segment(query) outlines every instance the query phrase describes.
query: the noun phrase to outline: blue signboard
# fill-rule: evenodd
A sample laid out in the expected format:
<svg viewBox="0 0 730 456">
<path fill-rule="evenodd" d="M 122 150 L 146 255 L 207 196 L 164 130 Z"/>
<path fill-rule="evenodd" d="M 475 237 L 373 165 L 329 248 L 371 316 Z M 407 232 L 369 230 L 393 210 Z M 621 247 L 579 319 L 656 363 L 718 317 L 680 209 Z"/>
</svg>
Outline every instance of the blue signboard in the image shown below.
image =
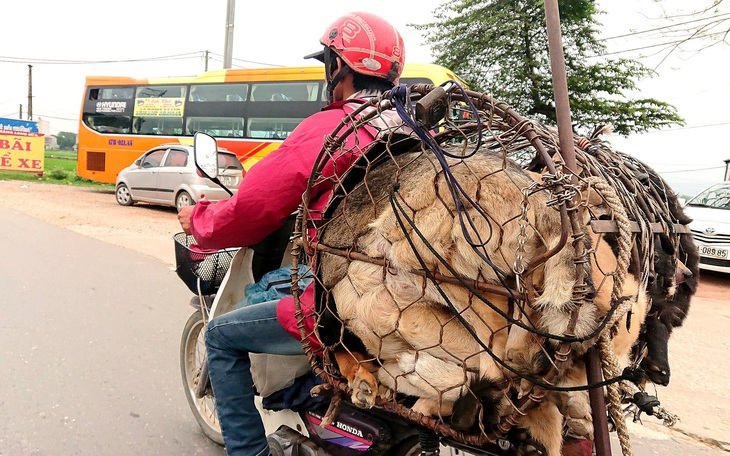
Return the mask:
<svg viewBox="0 0 730 456">
<path fill-rule="evenodd" d="M 13 132 L 38 133 L 39 131 L 37 122 L 26 120 L 9 119 L 5 118 L 0 118 L 0 131 Z"/>
</svg>

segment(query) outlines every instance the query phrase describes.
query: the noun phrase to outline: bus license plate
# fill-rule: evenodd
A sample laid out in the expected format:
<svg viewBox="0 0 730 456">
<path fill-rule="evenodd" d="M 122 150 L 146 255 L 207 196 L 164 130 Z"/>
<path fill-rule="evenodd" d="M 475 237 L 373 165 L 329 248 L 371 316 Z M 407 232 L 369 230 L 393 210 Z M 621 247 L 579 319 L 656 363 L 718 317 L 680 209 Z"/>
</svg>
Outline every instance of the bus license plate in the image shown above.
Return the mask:
<svg viewBox="0 0 730 456">
<path fill-rule="evenodd" d="M 728 249 L 724 248 L 719 248 L 710 246 L 702 245 L 698 245 L 698 250 L 700 255 L 702 256 L 721 259 L 728 259 Z"/>
</svg>

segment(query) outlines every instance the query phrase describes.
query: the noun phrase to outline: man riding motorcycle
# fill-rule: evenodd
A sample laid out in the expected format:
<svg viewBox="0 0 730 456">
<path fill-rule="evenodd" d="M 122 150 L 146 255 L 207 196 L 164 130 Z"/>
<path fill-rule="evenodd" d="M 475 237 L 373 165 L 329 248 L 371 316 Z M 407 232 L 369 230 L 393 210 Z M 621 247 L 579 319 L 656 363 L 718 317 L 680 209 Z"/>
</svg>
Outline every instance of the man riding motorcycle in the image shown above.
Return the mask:
<svg viewBox="0 0 730 456">
<path fill-rule="evenodd" d="M 181 226 L 187 234 L 192 234 L 200 247 L 210 249 L 251 246 L 283 226 L 288 216 L 297 210 L 314 164 L 326 138 L 362 99 L 378 96 L 395 85 L 403 69 L 405 54 L 402 38 L 396 29 L 382 18 L 369 13 L 353 12 L 338 18 L 326 30 L 320 41 L 324 48 L 306 58 L 316 58 L 324 63 L 330 104 L 321 111 L 304 120 L 279 147 L 250 169 L 234 197 L 215 203 L 203 200 L 194 206 L 183 207 L 178 215 Z M 263 424 L 255 405 L 249 353 L 265 353 L 285 355 L 303 355 L 292 297 L 278 301 L 271 301 L 240 308 L 209 321 L 206 333 L 209 372 L 226 449 L 229 455 L 268 455 L 269 451 Z M 324 173 L 341 175 L 376 137 L 376 129 L 364 127 L 351 136 L 345 149 L 355 152 L 343 154 L 330 163 Z M 313 190 L 311 209 L 316 212 L 324 207 L 332 189 L 326 180 Z M 311 309 L 314 288 L 309 285 L 300 298 L 302 306 Z"/>
</svg>

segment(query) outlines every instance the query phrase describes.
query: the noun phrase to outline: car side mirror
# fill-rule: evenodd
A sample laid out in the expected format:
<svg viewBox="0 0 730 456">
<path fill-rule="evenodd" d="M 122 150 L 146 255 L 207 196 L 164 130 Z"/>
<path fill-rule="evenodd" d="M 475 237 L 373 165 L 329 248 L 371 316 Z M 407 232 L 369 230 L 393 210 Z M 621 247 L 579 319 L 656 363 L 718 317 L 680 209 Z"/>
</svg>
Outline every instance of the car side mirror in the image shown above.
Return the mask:
<svg viewBox="0 0 730 456">
<path fill-rule="evenodd" d="M 217 143 L 216 139 L 209 135 L 202 132 L 196 132 L 194 136 L 194 158 L 196 166 L 203 174 L 206 177 L 210 179 L 215 179 L 218 175 L 218 160 Z"/>
<path fill-rule="evenodd" d="M 142 159 L 138 159 L 134 161 L 134 165 L 139 166 L 140 166 L 141 160 Z"/>
</svg>

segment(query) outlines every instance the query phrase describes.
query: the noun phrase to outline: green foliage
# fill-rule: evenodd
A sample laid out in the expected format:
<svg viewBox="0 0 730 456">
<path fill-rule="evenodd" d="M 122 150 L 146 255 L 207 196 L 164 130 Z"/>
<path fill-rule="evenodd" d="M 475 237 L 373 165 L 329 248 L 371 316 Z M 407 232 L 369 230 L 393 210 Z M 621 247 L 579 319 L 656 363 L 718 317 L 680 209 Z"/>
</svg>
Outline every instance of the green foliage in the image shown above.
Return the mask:
<svg viewBox="0 0 730 456">
<path fill-rule="evenodd" d="M 72 149 L 76 143 L 77 138 L 77 134 L 72 132 L 59 132 L 57 135 L 57 141 L 59 148 L 64 149 Z"/>
<path fill-rule="evenodd" d="M 44 174 L 48 176 L 50 178 L 56 180 L 61 180 L 68 179 L 70 175 L 68 171 L 60 167 L 55 167 L 50 170 L 51 171 L 46 171 Z"/>
<path fill-rule="evenodd" d="M 552 125 L 556 123 L 545 17 L 542 0 L 456 0 L 441 5 L 434 13 L 437 21 L 414 26 L 424 32 L 438 63 L 453 70 L 468 82 L 473 89 L 486 92 L 508 103 L 523 115 Z M 672 105 L 653 99 L 627 99 L 627 93 L 636 89 L 636 82 L 652 75 L 651 70 L 634 60 L 600 58 L 605 52 L 605 48 L 596 38 L 598 23 L 593 17 L 598 14 L 593 0 L 560 0 L 559 5 L 573 124 L 578 131 L 589 131 L 598 123 L 611 123 L 616 133 L 624 135 L 634 132 L 642 132 L 674 124 L 683 125 L 684 121 Z"/>
</svg>

